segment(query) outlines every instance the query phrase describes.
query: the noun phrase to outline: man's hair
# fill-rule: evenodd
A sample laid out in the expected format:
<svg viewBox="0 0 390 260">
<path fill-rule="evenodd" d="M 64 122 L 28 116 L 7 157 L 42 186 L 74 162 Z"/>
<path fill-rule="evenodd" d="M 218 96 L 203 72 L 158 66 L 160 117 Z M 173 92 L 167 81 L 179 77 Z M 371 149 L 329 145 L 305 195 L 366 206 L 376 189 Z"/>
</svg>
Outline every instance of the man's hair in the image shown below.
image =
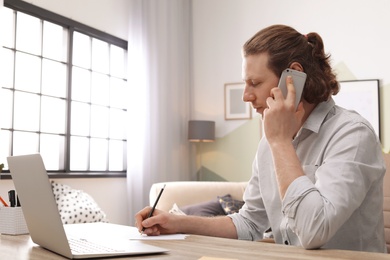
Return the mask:
<svg viewBox="0 0 390 260">
<path fill-rule="evenodd" d="M 291 27 L 283 25 L 274 25 L 263 29 L 257 33 L 243 45 L 243 53 L 244 57 L 257 54 L 264 53 L 268 54 L 268 68 L 272 71 L 279 77 L 284 69 L 288 68 L 293 62 L 297 62 L 301 64 L 305 73 L 308 74 L 303 92 L 303 97 L 307 102 L 316 104 L 328 100 L 330 96 L 338 93 L 339 87 L 336 77 L 330 65 L 330 55 L 326 55 L 324 51 L 324 45 L 322 39 L 319 34 L 312 32 L 306 35 L 303 35 Z"/>
</svg>

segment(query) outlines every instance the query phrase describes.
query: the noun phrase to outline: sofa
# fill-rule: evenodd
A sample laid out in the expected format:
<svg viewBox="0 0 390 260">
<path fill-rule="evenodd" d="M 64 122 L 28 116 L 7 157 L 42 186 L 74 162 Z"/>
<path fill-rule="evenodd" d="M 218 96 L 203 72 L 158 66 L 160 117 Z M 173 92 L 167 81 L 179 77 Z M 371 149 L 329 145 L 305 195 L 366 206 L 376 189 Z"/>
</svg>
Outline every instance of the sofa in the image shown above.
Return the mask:
<svg viewBox="0 0 390 260">
<path fill-rule="evenodd" d="M 242 201 L 244 192 L 247 182 L 234 182 L 212 181 L 178 181 L 174 182 L 162 182 L 153 184 L 150 190 L 149 198 L 151 207 L 157 198 L 160 191 L 163 186 L 166 185 L 163 193 L 156 207 L 158 209 L 169 212 L 173 208 L 175 204 L 179 207 L 189 206 L 216 199 L 219 196 L 230 194 L 232 199 L 239 201 Z"/>
</svg>

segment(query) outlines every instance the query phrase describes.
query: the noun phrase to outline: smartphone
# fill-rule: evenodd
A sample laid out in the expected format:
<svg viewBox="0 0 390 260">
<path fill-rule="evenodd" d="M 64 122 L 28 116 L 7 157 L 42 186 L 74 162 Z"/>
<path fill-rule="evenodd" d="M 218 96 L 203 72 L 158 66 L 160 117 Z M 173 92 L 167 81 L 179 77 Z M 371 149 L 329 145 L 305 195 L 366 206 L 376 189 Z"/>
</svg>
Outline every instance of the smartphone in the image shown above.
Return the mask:
<svg viewBox="0 0 390 260">
<path fill-rule="evenodd" d="M 286 98 L 287 94 L 286 77 L 291 74 L 293 80 L 293 84 L 295 88 L 296 92 L 295 108 L 297 109 L 297 107 L 301 99 L 302 94 L 306 79 L 307 76 L 306 73 L 291 69 L 288 68 L 283 71 L 280 78 L 278 86 L 281 90 L 285 98 Z"/>
</svg>

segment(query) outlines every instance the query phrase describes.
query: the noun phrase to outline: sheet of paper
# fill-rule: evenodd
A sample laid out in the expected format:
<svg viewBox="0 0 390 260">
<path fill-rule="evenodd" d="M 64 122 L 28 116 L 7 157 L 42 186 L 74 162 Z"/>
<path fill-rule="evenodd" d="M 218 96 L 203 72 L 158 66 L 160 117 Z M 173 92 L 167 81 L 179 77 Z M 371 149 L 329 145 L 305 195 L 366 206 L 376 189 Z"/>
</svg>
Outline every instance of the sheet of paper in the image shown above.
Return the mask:
<svg viewBox="0 0 390 260">
<path fill-rule="evenodd" d="M 181 234 L 172 234 L 168 235 L 150 236 L 142 235 L 138 233 L 139 234 L 130 237 L 130 240 L 183 240 L 189 235 Z"/>
<path fill-rule="evenodd" d="M 189 235 L 181 234 L 172 234 L 168 235 L 150 236 L 140 234 L 136 228 L 135 227 L 131 227 L 131 233 L 128 234 L 128 238 L 132 240 L 183 240 Z"/>
</svg>

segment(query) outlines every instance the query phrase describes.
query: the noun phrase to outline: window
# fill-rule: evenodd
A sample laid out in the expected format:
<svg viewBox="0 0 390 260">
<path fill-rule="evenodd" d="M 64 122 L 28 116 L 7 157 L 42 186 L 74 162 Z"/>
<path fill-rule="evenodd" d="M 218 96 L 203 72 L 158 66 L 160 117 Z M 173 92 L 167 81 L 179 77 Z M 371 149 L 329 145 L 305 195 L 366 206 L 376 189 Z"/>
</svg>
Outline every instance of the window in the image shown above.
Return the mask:
<svg viewBox="0 0 390 260">
<path fill-rule="evenodd" d="M 4 28 L 1 68 L 1 103 L 0 162 L 6 163 L 6 156 L 40 152 L 43 158 L 47 169 L 51 174 L 75 176 L 75 173 L 92 176 L 124 176 L 126 169 L 126 105 L 125 100 L 127 89 L 126 66 L 127 42 L 55 14 L 21 1 L 6 1 L 0 17 Z"/>
</svg>

